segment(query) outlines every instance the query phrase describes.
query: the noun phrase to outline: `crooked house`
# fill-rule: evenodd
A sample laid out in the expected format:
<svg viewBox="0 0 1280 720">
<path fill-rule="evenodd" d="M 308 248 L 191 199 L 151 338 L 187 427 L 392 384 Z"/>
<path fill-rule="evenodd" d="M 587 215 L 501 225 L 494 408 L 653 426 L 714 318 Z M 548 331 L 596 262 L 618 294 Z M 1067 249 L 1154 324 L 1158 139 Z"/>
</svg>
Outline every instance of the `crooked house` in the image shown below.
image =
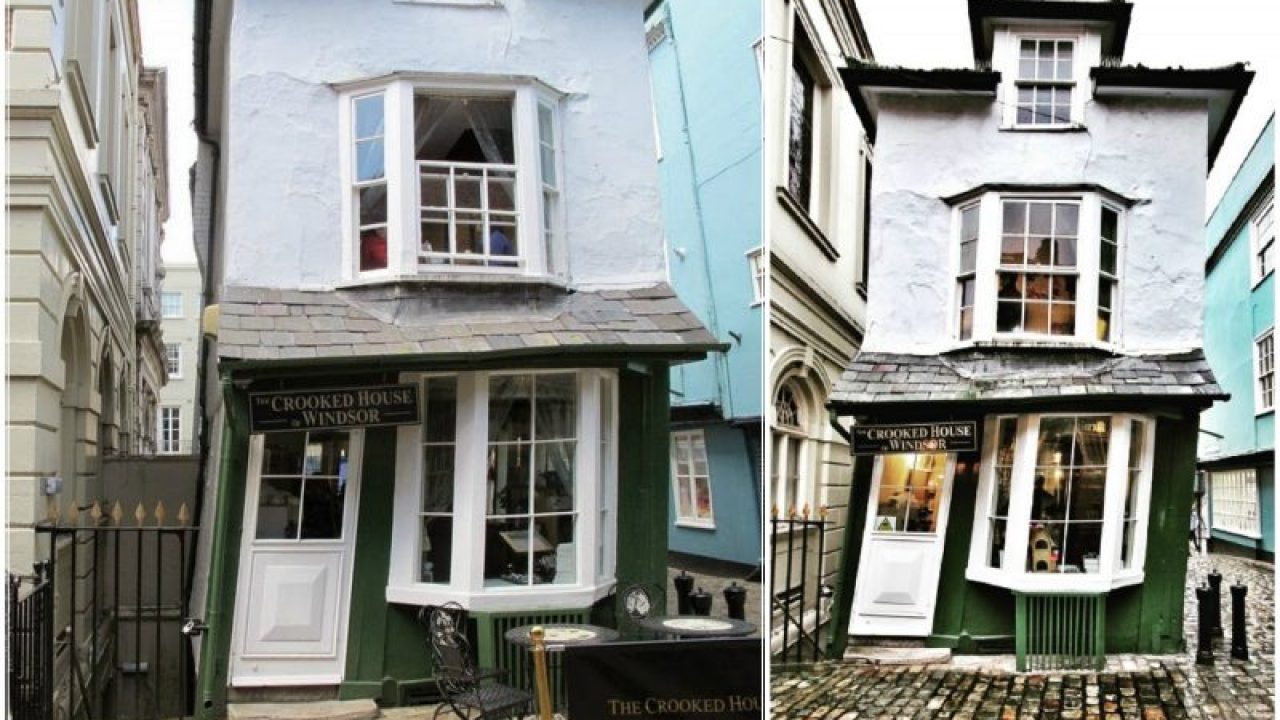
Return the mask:
<svg viewBox="0 0 1280 720">
<path fill-rule="evenodd" d="M 506 665 L 515 651 L 501 637 L 508 627 L 552 620 L 613 624 L 615 589 L 634 583 L 665 585 L 669 488 L 668 367 L 723 348 L 667 285 L 642 0 L 464 1 L 445 3 L 277 0 L 197 4 L 197 127 L 203 143 L 195 183 L 202 257 L 213 280 L 204 330 L 214 336 L 212 444 L 200 561 L 208 570 L 196 593 L 206 631 L 201 640 L 197 708 L 214 717 L 235 699 L 372 698 L 387 706 L 420 701 L 435 693 L 421 608 L 455 601 L 468 610 L 479 662 Z"/>
<path fill-rule="evenodd" d="M 963 652 L 1018 651 L 1020 670 L 1038 653 L 1073 655 L 1084 665 L 1098 665 L 1104 652 L 1168 653 L 1183 649 L 1183 595 L 1200 410 L 1225 397 L 1202 352 L 1203 222 L 1206 176 L 1253 75 L 1240 65 L 1213 69 L 1157 69 L 1124 62 L 1132 5 L 1126 2 L 968 0 L 975 69 L 917 70 L 850 62 L 843 79 L 878 149 L 872 193 L 868 329 L 863 346 L 838 383 L 829 406 L 854 423 L 855 486 L 835 618 L 856 639 L 896 637 Z"/>
</svg>

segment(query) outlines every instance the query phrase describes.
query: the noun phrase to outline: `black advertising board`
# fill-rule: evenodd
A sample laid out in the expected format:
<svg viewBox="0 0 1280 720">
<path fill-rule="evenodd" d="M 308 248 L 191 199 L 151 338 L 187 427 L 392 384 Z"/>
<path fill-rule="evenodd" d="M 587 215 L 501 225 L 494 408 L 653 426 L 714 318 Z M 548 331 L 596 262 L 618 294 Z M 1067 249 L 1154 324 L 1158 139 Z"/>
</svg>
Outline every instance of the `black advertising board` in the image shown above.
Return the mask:
<svg viewBox="0 0 1280 720">
<path fill-rule="evenodd" d="M 977 421 L 945 421 L 932 423 L 885 425 L 858 425 L 853 428 L 853 454 L 858 455 L 929 452 L 965 452 L 977 450 Z"/>
<path fill-rule="evenodd" d="M 417 385 L 384 385 L 352 388 L 334 388 L 272 392 L 250 393 L 251 432 L 321 429 L 411 424 L 420 422 Z"/>
<path fill-rule="evenodd" d="M 672 642 L 630 642 L 566 647 L 563 670 L 567 693 L 569 717 L 597 720 L 623 720 L 629 718 L 652 720 L 756 720 L 763 718 L 762 683 L 762 641 L 757 638 L 687 640 Z"/>
</svg>

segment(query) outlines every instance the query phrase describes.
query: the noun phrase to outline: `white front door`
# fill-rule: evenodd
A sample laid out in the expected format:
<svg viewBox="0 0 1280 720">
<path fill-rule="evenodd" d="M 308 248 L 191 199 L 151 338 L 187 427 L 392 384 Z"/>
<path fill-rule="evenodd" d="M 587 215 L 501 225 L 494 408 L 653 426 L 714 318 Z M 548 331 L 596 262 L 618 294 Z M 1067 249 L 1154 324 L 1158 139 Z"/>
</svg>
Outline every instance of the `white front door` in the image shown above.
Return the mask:
<svg viewBox="0 0 1280 720">
<path fill-rule="evenodd" d="M 345 662 L 346 635 L 356 523 L 362 430 L 316 430 L 265 433 L 251 437 L 230 671 L 232 686 L 301 685 L 327 685 L 340 683 Z"/>
<path fill-rule="evenodd" d="M 876 458 L 855 592 L 850 635 L 924 636 L 931 633 L 954 467 L 954 454 L 884 454 Z"/>
</svg>

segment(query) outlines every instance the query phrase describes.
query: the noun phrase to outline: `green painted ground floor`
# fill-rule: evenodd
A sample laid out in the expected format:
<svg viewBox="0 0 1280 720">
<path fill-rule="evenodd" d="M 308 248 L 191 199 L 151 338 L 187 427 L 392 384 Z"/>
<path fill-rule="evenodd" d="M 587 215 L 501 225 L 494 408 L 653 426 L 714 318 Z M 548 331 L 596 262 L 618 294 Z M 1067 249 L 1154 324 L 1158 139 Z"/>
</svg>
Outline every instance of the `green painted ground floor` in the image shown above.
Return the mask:
<svg viewBox="0 0 1280 720">
<path fill-rule="evenodd" d="M 216 482 L 216 504 L 204 523 L 211 549 L 196 707 L 201 718 L 223 717 L 229 695 L 271 695 L 264 687 L 313 688 L 343 698 L 373 698 L 386 707 L 423 702 L 435 695 L 427 636 L 418 616 L 423 607 L 453 600 L 467 607 L 478 662 L 525 673 L 524 654 L 502 638 L 507 629 L 530 623 L 579 622 L 615 626 L 615 588 L 637 583 L 665 586 L 670 485 L 667 362 L 603 357 L 548 359 L 516 367 L 485 363 L 380 370 L 272 367 L 223 371 L 220 445 L 209 482 Z M 400 399 L 407 386 L 418 394 L 422 414 L 398 425 L 355 424 L 323 428 L 300 427 L 287 413 L 335 389 L 381 389 L 384 398 Z M 253 406 L 270 400 L 292 425 L 265 431 Z"/>
</svg>

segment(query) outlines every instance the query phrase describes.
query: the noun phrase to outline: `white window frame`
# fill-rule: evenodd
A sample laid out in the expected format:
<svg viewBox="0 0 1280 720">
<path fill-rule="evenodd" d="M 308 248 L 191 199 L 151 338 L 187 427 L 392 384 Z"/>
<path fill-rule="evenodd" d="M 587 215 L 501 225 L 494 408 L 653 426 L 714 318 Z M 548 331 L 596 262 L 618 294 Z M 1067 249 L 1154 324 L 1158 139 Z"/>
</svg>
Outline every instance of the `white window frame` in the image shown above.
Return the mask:
<svg viewBox="0 0 1280 720">
<path fill-rule="evenodd" d="M 185 309 L 184 305 L 185 301 L 182 293 L 178 291 L 162 291 L 160 299 L 161 311 L 162 318 L 167 319 L 181 318 L 184 317 Z M 169 314 L 169 309 L 166 304 L 166 298 L 176 298 L 177 308 L 176 314 Z"/>
<path fill-rule="evenodd" d="M 564 173 L 562 121 L 560 103 L 565 94 L 531 77 L 468 75 L 431 75 L 399 73 L 339 85 L 339 152 L 342 193 L 341 218 L 343 231 L 342 260 L 344 283 L 381 282 L 427 276 L 482 274 L 547 278 L 563 278 L 564 202 L 549 212 L 544 208 L 538 117 L 539 104 L 551 108 L 554 125 L 556 194 L 562 194 Z M 414 127 L 414 97 L 418 94 L 469 97 L 511 98 L 513 107 L 513 148 L 516 184 L 517 257 L 513 266 L 422 265 L 419 260 L 420 222 L 418 164 L 412 151 Z M 387 268 L 359 271 L 358 230 L 354 188 L 354 103 L 357 98 L 380 93 L 384 95 L 384 143 L 387 191 Z M 550 253 L 546 249 L 548 228 L 555 241 Z"/>
<path fill-rule="evenodd" d="M 751 277 L 752 286 L 752 302 L 749 304 L 753 307 L 761 305 L 765 301 L 767 290 L 767 268 L 765 263 L 764 246 L 749 249 L 745 254 L 748 260 L 748 265 Z"/>
<path fill-rule="evenodd" d="M 1102 592 L 1143 582 L 1156 428 L 1154 417 L 1126 413 L 1082 412 L 1062 412 L 1016 415 L 990 415 L 985 420 L 981 467 L 974 512 L 972 540 L 966 578 L 973 581 L 1025 592 Z M 1041 419 L 1049 417 L 1077 417 L 1082 416 L 1107 416 L 1111 422 L 1099 573 L 1032 573 L 1025 570 L 1024 552 L 1029 543 L 1037 448 Z M 989 519 L 996 473 L 997 423 L 1000 417 L 1017 417 L 1017 433 L 1004 548 L 1017 548 L 1013 562 L 1005 561 L 1005 567 L 993 568 L 988 565 L 990 534 Z M 1133 420 L 1144 423 L 1143 444 L 1138 481 L 1134 536 L 1130 567 L 1122 566 L 1125 499 L 1129 470 L 1130 424 Z"/>
<path fill-rule="evenodd" d="M 159 454 L 177 454 L 181 452 L 182 431 L 181 424 L 181 406 L 166 405 L 160 407 L 157 416 L 157 445 Z"/>
<path fill-rule="evenodd" d="M 1250 273 L 1252 285 L 1255 287 L 1275 272 L 1275 244 L 1276 228 L 1274 206 L 1274 191 L 1271 191 L 1250 220 Z M 1262 261 L 1266 252 L 1271 252 L 1272 264 L 1264 269 Z"/>
<path fill-rule="evenodd" d="M 1058 30 L 1047 30 L 1042 27 L 1016 26 L 997 27 L 993 37 L 993 67 L 1002 74 L 998 100 L 1002 107 L 1002 128 L 1007 130 L 1058 131 L 1084 127 L 1086 98 L 1092 85 L 1088 75 L 1089 68 L 1098 64 L 1101 54 L 1101 40 L 1097 33 L 1085 32 L 1083 28 L 1066 28 Z M 1019 69 L 1020 49 L 1022 40 L 1039 41 L 1073 41 L 1072 75 L 1070 83 L 1072 89 L 1070 121 L 1066 123 L 1017 123 L 1018 85 L 1035 85 L 1037 81 L 1020 79 Z"/>
<path fill-rule="evenodd" d="M 706 440 L 704 431 L 700 429 L 688 431 L 671 432 L 670 443 L 671 478 L 676 526 L 705 529 L 715 529 L 714 505 L 710 469 L 710 459 L 706 450 Z M 693 457 L 681 458 L 678 452 L 679 440 L 687 440 L 691 455 L 701 452 L 703 463 L 707 471 L 703 474 L 696 473 Z M 709 502 L 710 518 L 699 518 L 697 514 L 698 483 L 705 485 Z M 693 512 L 692 516 L 681 514 L 681 495 L 680 482 L 682 478 L 688 480 L 688 497 L 684 498 Z M 681 468 L 690 468 L 688 475 L 681 473 Z"/>
<path fill-rule="evenodd" d="M 813 489 L 807 479 L 813 471 L 813 443 L 808 430 L 810 409 L 803 375 L 789 374 L 779 379 L 768 409 L 770 416 L 770 480 L 773 490 L 772 506 L 779 517 L 787 517 L 793 512 L 799 517 L 807 505 L 813 513 Z M 797 404 L 797 425 L 784 425 L 778 421 L 776 407 L 778 393 L 789 384 L 792 388 Z M 785 472 L 790 463 L 790 453 L 793 447 L 797 450 L 796 468 L 798 477 L 795 497 L 789 497 Z"/>
<path fill-rule="evenodd" d="M 1239 468 L 1228 470 L 1209 472 L 1212 529 L 1254 539 L 1261 539 L 1260 515 L 1261 511 L 1256 472 L 1254 468 Z M 1229 503 L 1231 510 L 1226 511 Z"/>
<path fill-rule="evenodd" d="M 181 343 L 165 343 L 166 361 L 166 367 L 169 379 L 182 379 L 183 374 L 182 363 L 183 356 Z"/>
<path fill-rule="evenodd" d="M 951 339 L 957 347 L 994 343 L 1004 345 L 1056 345 L 1113 349 L 1123 344 L 1123 288 L 1125 280 L 1127 213 L 1123 205 L 1100 192 L 1010 192 L 990 191 L 952 208 L 950 275 L 955 283 L 949 310 L 948 326 Z M 998 274 L 1003 269 L 1037 275 L 1039 266 L 1003 266 L 1000 261 L 1003 226 L 1003 208 L 1006 201 L 1074 202 L 1079 205 L 1074 275 L 1076 279 L 1075 320 L 1074 332 L 1068 336 L 1025 332 L 1001 332 L 997 331 Z M 963 211 L 977 204 L 979 208 L 979 231 L 976 255 L 973 333 L 968 339 L 960 340 L 960 297 L 958 280 L 961 276 L 960 241 Z M 1112 300 L 1109 340 L 1097 339 L 1098 290 L 1101 256 L 1101 213 L 1104 206 L 1118 215 L 1116 274 Z M 1044 266 L 1045 274 L 1065 274 L 1048 272 L 1050 267 Z"/>
<path fill-rule="evenodd" d="M 1253 352 L 1255 415 L 1263 415 L 1275 412 L 1276 389 L 1275 384 L 1275 354 L 1274 325 L 1257 336 L 1254 341 Z M 1270 384 L 1269 393 L 1266 385 Z"/>
<path fill-rule="evenodd" d="M 401 426 L 398 430 L 392 548 L 385 598 L 391 602 L 428 606 L 453 601 L 472 611 L 500 611 L 542 609 L 578 609 L 592 605 L 614 588 L 616 561 L 618 385 L 617 371 L 596 369 L 558 369 L 554 370 L 512 370 L 445 373 L 402 373 L 400 382 L 419 383 L 425 378 L 451 375 L 457 378 L 453 523 L 451 574 L 449 583 L 419 583 L 418 565 L 422 479 L 423 424 Z M 483 564 L 472 559 L 484 556 L 487 484 L 470 480 L 484 475 L 488 442 L 489 378 L 502 375 L 534 375 L 550 373 L 575 373 L 578 381 L 574 500 L 576 519 L 574 538 L 577 574 L 576 583 L 497 587 L 485 587 Z"/>
</svg>

